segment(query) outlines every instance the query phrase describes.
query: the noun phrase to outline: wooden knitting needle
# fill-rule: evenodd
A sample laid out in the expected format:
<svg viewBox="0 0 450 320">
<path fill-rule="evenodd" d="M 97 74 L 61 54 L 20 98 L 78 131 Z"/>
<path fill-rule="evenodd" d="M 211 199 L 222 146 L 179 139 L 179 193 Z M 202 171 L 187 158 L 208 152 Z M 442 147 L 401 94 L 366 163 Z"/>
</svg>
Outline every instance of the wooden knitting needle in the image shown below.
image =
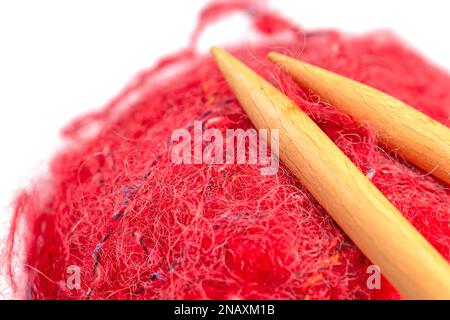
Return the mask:
<svg viewBox="0 0 450 320">
<path fill-rule="evenodd" d="M 259 129 L 279 130 L 280 148 L 279 157 L 311 193 L 369 259 L 380 267 L 381 271 L 404 297 L 412 299 L 450 299 L 450 267 L 448 263 L 403 216 L 301 109 L 282 93 L 231 55 L 219 48 L 212 48 L 212 53 L 222 73 L 255 127 Z"/>
<path fill-rule="evenodd" d="M 370 123 L 376 130 L 380 141 L 391 150 L 404 156 L 407 160 L 450 185 L 450 129 L 404 103 L 384 93 L 368 86 L 328 71 L 280 54 L 272 52 L 268 55 L 270 60 L 292 75 L 294 79 L 302 85 L 311 89 L 338 109 L 354 118 L 356 121 Z"/>
</svg>

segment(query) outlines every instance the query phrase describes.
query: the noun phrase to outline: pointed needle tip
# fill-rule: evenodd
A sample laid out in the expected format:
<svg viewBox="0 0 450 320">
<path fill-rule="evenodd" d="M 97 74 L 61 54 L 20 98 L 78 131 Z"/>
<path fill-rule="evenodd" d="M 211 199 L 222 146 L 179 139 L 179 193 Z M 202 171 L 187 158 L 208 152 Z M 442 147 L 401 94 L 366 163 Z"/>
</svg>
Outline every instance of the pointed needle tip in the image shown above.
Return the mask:
<svg viewBox="0 0 450 320">
<path fill-rule="evenodd" d="M 216 60 L 220 58 L 225 52 L 224 50 L 217 46 L 212 46 L 210 50 L 210 52 Z"/>
<path fill-rule="evenodd" d="M 275 52 L 270 52 L 268 55 L 269 60 L 272 62 L 277 64 L 278 63 L 283 62 L 281 61 L 286 60 L 287 57 L 279 53 Z"/>
</svg>

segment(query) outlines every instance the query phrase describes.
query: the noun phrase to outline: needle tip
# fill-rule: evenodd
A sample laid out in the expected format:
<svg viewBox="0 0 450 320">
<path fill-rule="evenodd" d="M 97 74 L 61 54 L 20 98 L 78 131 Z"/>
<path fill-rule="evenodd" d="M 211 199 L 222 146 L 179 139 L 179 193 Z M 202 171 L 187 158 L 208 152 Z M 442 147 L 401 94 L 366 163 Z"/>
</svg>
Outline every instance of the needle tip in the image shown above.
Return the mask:
<svg viewBox="0 0 450 320">
<path fill-rule="evenodd" d="M 221 48 L 216 46 L 213 46 L 210 50 L 211 53 L 215 61 L 219 68 L 225 76 L 228 79 L 232 74 L 236 72 L 236 68 L 240 69 L 237 63 L 233 57 L 228 52 Z"/>
<path fill-rule="evenodd" d="M 279 53 L 275 52 L 270 52 L 268 55 L 269 60 L 276 64 L 281 62 L 285 60 L 286 60 L 287 57 Z"/>
<path fill-rule="evenodd" d="M 220 57 L 225 51 L 219 47 L 218 46 L 214 46 L 212 47 L 211 47 L 210 51 L 214 58 L 216 59 Z"/>
</svg>

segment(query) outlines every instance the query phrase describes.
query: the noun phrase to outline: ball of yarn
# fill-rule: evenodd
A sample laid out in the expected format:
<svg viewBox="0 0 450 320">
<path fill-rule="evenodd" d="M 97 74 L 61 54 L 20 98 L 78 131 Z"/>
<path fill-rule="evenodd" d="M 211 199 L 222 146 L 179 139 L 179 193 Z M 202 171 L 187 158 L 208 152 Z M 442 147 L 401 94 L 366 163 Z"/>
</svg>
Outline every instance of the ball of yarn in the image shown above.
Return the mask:
<svg viewBox="0 0 450 320">
<path fill-rule="evenodd" d="M 102 109 L 75 120 L 63 130 L 68 143 L 51 161 L 50 172 L 17 197 L 9 241 L 10 276 L 18 296 L 34 299 L 399 299 L 397 291 L 384 279 L 377 290 L 367 286 L 369 262 L 295 177 L 281 164 L 277 175 L 263 176 L 258 165 L 247 164 L 175 164 L 170 160 L 174 145 L 170 136 L 175 129 L 193 130 L 194 121 L 201 121 L 205 129 L 251 129 L 252 125 L 210 57 L 196 53 L 195 44 L 203 29 L 216 19 L 231 12 L 240 11 L 247 15 L 262 38 L 257 44 L 231 48 L 231 52 L 296 102 L 444 257 L 450 259 L 450 192 L 448 187 L 378 144 L 374 130 L 367 124 L 359 124 L 295 82 L 266 59 L 267 53 L 274 49 L 372 86 L 405 101 L 440 122 L 447 123 L 450 112 L 450 76 L 428 62 L 389 33 L 375 33 L 363 36 L 349 36 L 332 30 L 306 31 L 276 14 L 246 1 L 212 3 L 203 12 L 189 48 L 161 60 L 155 67 L 141 72 L 128 87 Z M 68 271 L 75 266 L 80 273 L 80 285 L 74 289 L 67 286 Z M 22 253 L 21 272 L 14 272 L 13 263 Z"/>
</svg>

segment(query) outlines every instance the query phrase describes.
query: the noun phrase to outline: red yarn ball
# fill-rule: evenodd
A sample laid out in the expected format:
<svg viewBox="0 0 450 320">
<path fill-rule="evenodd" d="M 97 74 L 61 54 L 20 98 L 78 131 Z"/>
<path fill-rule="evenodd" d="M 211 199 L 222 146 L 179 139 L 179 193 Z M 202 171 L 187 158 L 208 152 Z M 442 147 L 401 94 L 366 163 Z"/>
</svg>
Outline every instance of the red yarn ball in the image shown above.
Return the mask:
<svg viewBox="0 0 450 320">
<path fill-rule="evenodd" d="M 23 239 L 25 255 L 24 273 L 10 273 L 19 296 L 38 299 L 399 299 L 398 293 L 383 279 L 381 289 L 370 290 L 366 285 L 369 262 L 293 175 L 283 165 L 275 176 L 263 176 L 256 165 L 174 165 L 170 159 L 173 143 L 169 140 L 175 128 L 191 129 L 195 120 L 203 121 L 206 129 L 252 128 L 251 124 L 209 56 L 200 56 L 191 48 L 161 61 L 157 66 L 140 74 L 131 85 L 101 111 L 79 118 L 63 131 L 71 142 L 52 160 L 51 172 L 18 198 L 10 238 L 9 258 L 11 262 L 18 249 L 15 240 Z M 358 124 L 295 83 L 266 59 L 267 53 L 274 49 L 373 86 L 414 106 L 438 121 L 446 123 L 450 113 L 450 77 L 402 44 L 392 35 L 379 33 L 361 37 L 352 37 L 332 31 L 305 32 L 278 16 L 258 7 L 248 8 L 247 2 L 212 4 L 204 13 L 193 39 L 194 43 L 205 26 L 225 12 L 244 9 L 253 20 L 255 28 L 267 36 L 262 44 L 232 50 L 240 59 L 277 86 L 305 110 L 350 159 L 362 170 L 383 193 L 446 258 L 450 259 L 450 191 L 446 186 L 378 145 L 372 128 Z M 69 266 L 77 266 L 81 272 L 80 288 L 71 290 L 66 283 Z M 183 71 L 175 76 L 166 76 L 167 67 L 183 64 Z M 86 136 L 87 129 L 95 129 L 93 135 Z"/>
</svg>

